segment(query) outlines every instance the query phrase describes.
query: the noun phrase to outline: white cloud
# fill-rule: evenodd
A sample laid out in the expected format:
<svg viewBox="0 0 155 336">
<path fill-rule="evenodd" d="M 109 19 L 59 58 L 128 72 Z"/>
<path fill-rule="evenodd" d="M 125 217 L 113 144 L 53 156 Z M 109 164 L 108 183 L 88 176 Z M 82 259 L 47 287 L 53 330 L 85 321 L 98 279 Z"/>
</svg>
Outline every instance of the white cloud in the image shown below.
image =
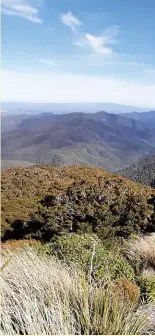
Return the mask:
<svg viewBox="0 0 155 336">
<path fill-rule="evenodd" d="M 69 12 L 62 14 L 60 18 L 62 23 L 71 28 L 73 32 L 74 31 L 75 31 L 76 28 L 81 25 L 81 23 L 77 17 L 73 15 L 71 11 L 70 10 Z"/>
<path fill-rule="evenodd" d="M 33 2 L 28 0 L 2 0 L 2 5 L 1 10 L 3 14 L 14 16 L 19 16 L 24 18 L 32 22 L 37 23 L 41 23 L 42 21 L 40 17 L 39 16 L 39 9 L 33 6 Z"/>
<path fill-rule="evenodd" d="M 86 33 L 85 33 L 83 38 L 80 40 L 75 42 L 74 45 L 81 47 L 85 47 L 86 46 L 90 47 L 93 51 L 93 52 L 106 55 L 112 55 L 113 53 L 113 49 L 108 45 L 111 45 L 117 42 L 115 38 L 118 35 L 119 31 L 119 27 L 117 26 L 112 27 L 114 28 L 110 28 L 106 30 L 102 36 L 96 36 Z"/>
<path fill-rule="evenodd" d="M 145 84 L 113 79 L 109 79 L 104 77 L 83 75 L 82 74 L 62 73 L 64 74 L 49 72 L 35 72 L 31 73 L 23 72 L 11 72 L 3 69 L 2 74 L 2 100 L 15 101 L 25 101 L 60 102 L 64 101 L 69 102 L 105 102 L 134 105 L 140 106 L 145 105 L 155 106 L 155 84 Z"/>
</svg>

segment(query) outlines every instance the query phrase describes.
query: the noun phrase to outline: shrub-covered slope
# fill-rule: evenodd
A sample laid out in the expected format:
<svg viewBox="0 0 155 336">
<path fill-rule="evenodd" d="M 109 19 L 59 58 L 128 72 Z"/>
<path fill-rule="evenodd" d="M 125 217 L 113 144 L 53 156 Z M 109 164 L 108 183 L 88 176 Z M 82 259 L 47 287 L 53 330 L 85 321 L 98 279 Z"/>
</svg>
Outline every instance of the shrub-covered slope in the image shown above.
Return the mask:
<svg viewBox="0 0 155 336">
<path fill-rule="evenodd" d="M 150 219 L 153 212 L 153 207 L 147 201 L 153 197 L 154 191 L 149 187 L 144 187 L 117 175 L 112 174 L 101 169 L 97 169 L 84 167 L 78 167 L 58 168 L 50 166 L 34 166 L 27 168 L 12 169 L 2 172 L 2 234 L 4 239 L 10 239 L 34 238 L 48 241 L 55 235 L 67 234 L 71 232 L 82 233 L 95 233 L 102 239 L 108 238 L 116 236 L 127 237 L 133 232 L 148 231 L 153 231 L 154 222 Z"/>
<path fill-rule="evenodd" d="M 155 188 L 155 155 L 152 155 L 144 159 L 138 161 L 136 164 L 132 165 L 125 169 L 119 172 L 121 175 L 126 177 L 134 181 L 146 184 L 146 185 L 150 185 L 151 187 Z"/>
</svg>

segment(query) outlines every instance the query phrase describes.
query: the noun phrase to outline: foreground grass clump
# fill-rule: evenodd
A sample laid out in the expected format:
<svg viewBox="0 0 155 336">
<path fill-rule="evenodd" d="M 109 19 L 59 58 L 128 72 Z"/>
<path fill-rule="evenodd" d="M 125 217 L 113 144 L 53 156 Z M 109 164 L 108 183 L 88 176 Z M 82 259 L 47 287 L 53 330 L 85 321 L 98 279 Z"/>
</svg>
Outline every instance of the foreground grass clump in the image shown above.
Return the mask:
<svg viewBox="0 0 155 336">
<path fill-rule="evenodd" d="M 144 236 L 139 236 L 135 237 L 132 241 L 127 242 L 127 247 L 125 253 L 132 267 L 134 268 L 137 279 L 137 282 L 141 289 L 141 295 L 146 301 L 150 301 L 150 300 L 155 302 L 155 233 L 152 233 L 152 234 Z"/>
<path fill-rule="evenodd" d="M 133 265 L 135 267 L 136 267 L 138 272 L 141 271 L 152 268 L 153 269 L 155 273 L 155 233 L 152 233 L 152 234 L 144 236 L 137 236 L 128 243 L 127 242 L 127 247 L 126 254 Z"/>
<path fill-rule="evenodd" d="M 1 276 L 2 277 L 1 284 L 2 293 L 1 308 L 2 313 L 1 322 L 1 334 L 33 334 L 37 335 L 46 334 L 93 334 L 138 334 L 142 330 L 143 324 L 142 318 L 136 315 L 138 306 L 129 300 L 122 290 L 116 296 L 117 286 L 114 290 L 113 282 L 99 284 L 98 282 L 93 282 L 86 281 L 85 275 L 76 268 L 66 266 L 66 265 L 50 256 L 45 256 L 38 255 L 34 249 L 28 247 L 14 255 L 6 266 L 3 268 Z"/>
<path fill-rule="evenodd" d="M 115 291 L 115 295 L 119 296 L 118 297 L 118 301 L 119 301 L 119 297 L 120 295 L 126 297 L 127 301 L 129 300 L 130 301 L 136 303 L 138 303 L 140 298 L 140 288 L 134 283 L 128 279 L 126 278 L 121 278 L 113 282 L 114 289 Z"/>
</svg>

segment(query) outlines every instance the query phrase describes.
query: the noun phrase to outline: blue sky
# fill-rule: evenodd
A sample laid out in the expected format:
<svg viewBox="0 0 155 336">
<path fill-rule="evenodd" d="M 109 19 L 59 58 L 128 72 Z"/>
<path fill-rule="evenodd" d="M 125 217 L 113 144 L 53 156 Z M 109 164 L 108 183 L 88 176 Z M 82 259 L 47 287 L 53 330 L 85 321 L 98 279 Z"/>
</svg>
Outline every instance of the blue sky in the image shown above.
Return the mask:
<svg viewBox="0 0 155 336">
<path fill-rule="evenodd" d="M 14 101 L 49 101 L 53 102 L 86 101 L 94 101 L 130 104 L 155 107 L 155 0 L 75 0 L 2 0 L 2 81 L 2 99 Z"/>
</svg>

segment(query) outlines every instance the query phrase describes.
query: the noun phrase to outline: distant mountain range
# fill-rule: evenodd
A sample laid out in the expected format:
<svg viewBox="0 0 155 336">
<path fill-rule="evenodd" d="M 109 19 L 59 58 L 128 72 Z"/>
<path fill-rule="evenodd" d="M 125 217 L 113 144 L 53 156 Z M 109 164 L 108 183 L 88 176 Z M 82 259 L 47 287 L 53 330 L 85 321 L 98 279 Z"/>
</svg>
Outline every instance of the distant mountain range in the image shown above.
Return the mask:
<svg viewBox="0 0 155 336">
<path fill-rule="evenodd" d="M 1 107 L 2 111 L 10 114 L 35 114 L 48 112 L 55 113 L 66 113 L 77 112 L 94 113 L 98 111 L 105 111 L 109 113 L 118 113 L 118 114 L 122 113 L 141 112 L 145 112 L 150 110 L 150 108 L 146 108 L 131 106 L 109 103 L 40 103 L 8 102 L 2 102 Z"/>
<path fill-rule="evenodd" d="M 45 163 L 63 166 L 76 165 L 85 165 L 101 167 L 111 171 L 117 171 L 125 168 L 139 159 L 147 155 L 155 153 L 155 112 L 140 113 L 138 118 L 133 114 L 122 115 L 110 114 L 103 111 L 95 113 L 71 113 L 63 114 L 43 113 L 31 116 L 26 114 L 22 115 L 15 115 L 11 116 L 7 115 L 2 115 L 2 159 L 24 161 L 31 162 L 36 164 Z"/>
<path fill-rule="evenodd" d="M 152 119 L 154 119 L 155 113 L 155 111 L 149 111 L 145 113 L 144 112 L 140 112 L 124 113 L 120 113 L 120 115 L 131 118 L 136 120 L 140 120 L 141 122 L 141 120 L 145 122 L 151 122 Z"/>
</svg>

